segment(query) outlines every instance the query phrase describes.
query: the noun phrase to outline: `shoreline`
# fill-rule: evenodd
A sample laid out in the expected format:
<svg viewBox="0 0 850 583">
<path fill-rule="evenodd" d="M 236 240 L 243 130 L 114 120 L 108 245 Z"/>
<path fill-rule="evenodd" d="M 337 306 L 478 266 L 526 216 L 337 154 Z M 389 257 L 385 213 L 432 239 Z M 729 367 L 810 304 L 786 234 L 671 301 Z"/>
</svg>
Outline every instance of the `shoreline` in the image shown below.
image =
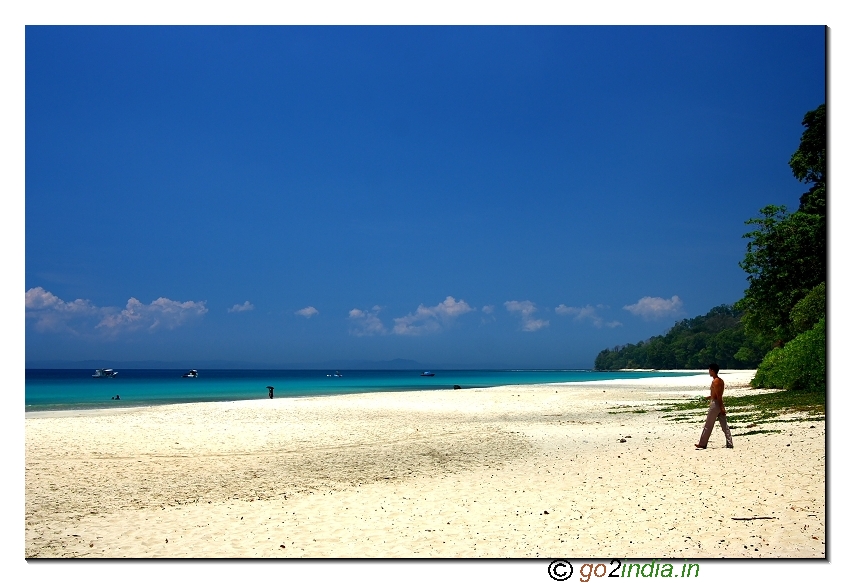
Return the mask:
<svg viewBox="0 0 850 583">
<path fill-rule="evenodd" d="M 180 405 L 193 405 L 203 403 L 223 403 L 264 402 L 265 398 L 250 398 L 252 399 L 191 401 L 176 403 L 157 403 L 120 405 L 111 407 L 87 407 L 52 409 L 33 411 L 25 411 L 25 418 L 63 417 L 67 416 L 103 414 L 120 414 L 127 410 L 146 409 L 158 407 Z M 562 385 L 579 385 L 599 383 L 620 384 L 641 384 L 641 381 L 670 378 L 679 379 L 694 376 L 703 376 L 705 372 L 686 369 L 665 370 L 647 369 L 623 369 L 623 371 L 598 371 L 608 374 L 619 372 L 657 372 L 682 374 L 682 376 L 670 377 L 647 377 L 639 379 L 615 379 L 538 383 L 531 385 L 522 384 L 512 385 L 496 385 L 485 387 L 472 387 L 459 389 L 464 391 L 475 390 L 484 390 L 508 387 Z M 288 396 L 282 393 L 277 399 L 306 399 L 336 397 L 358 394 L 409 393 L 454 390 L 447 388 L 430 388 L 428 389 L 381 390 L 346 393 Z M 754 371 L 740 370 L 729 370 L 727 374 L 749 374 Z"/>
<path fill-rule="evenodd" d="M 792 421 L 774 426 L 781 432 L 744 435 L 745 427 L 733 428 L 735 450 L 723 449 L 722 434 L 717 427 L 706 451 L 693 450 L 702 425 L 704 410 L 682 423 L 665 416 L 664 403 L 708 394 L 708 375 L 539 385 L 517 385 L 456 391 L 419 391 L 169 405 L 106 412 L 26 419 L 25 557 L 444 557 L 667 556 L 673 558 L 762 557 L 823 558 L 825 550 L 825 421 Z M 754 390 L 743 387 L 752 371 L 738 373 L 724 373 L 729 395 Z M 776 517 L 769 520 L 731 520 L 755 515 Z"/>
</svg>

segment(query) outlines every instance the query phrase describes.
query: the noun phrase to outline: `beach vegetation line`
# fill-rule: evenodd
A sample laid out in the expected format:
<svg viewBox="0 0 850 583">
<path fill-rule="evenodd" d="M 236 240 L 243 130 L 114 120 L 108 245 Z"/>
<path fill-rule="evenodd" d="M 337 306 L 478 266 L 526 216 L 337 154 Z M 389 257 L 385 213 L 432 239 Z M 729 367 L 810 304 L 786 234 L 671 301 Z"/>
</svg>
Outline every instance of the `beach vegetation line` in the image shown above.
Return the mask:
<svg viewBox="0 0 850 583">
<path fill-rule="evenodd" d="M 756 337 L 747 337 L 742 320 L 743 312 L 727 305 L 713 307 L 707 314 L 677 322 L 666 334 L 653 337 L 647 340 L 603 350 L 597 355 L 594 366 L 598 370 L 615 370 L 640 368 L 653 369 L 702 369 L 715 362 L 723 369 L 751 369 L 757 366 L 772 345 Z"/>
</svg>

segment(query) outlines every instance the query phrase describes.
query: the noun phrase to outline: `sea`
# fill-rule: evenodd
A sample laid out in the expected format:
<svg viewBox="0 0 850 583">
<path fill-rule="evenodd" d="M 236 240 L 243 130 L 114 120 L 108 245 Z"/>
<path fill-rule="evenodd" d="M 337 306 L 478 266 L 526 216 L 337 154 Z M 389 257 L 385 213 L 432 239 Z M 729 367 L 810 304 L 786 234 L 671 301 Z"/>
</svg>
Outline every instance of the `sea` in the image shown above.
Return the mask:
<svg viewBox="0 0 850 583">
<path fill-rule="evenodd" d="M 453 390 L 456 385 L 464 389 L 526 384 L 577 382 L 596 380 L 683 376 L 695 373 L 652 371 L 630 371 L 604 372 L 588 370 L 433 370 L 434 376 L 422 376 L 420 370 L 198 370 L 198 378 L 182 378 L 186 370 L 162 369 L 119 369 L 115 378 L 93 378 L 94 369 L 25 369 L 25 412 L 148 406 L 198 402 L 268 399 L 268 387 L 274 387 L 274 398 L 310 397 L 377 392 L 384 392 Z"/>
</svg>

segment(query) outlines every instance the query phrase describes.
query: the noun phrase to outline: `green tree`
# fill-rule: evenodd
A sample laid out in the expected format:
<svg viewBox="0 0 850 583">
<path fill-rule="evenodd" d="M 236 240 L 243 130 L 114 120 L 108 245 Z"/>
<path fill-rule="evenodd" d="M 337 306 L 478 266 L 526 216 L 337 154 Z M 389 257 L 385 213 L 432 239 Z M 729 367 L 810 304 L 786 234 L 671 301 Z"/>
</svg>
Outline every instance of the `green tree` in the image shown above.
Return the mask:
<svg viewBox="0 0 850 583">
<path fill-rule="evenodd" d="M 811 290 L 826 279 L 826 221 L 825 216 L 798 211 L 788 215 L 786 207 L 770 205 L 761 210 L 761 217 L 748 220 L 745 224 L 758 226 L 755 230 L 745 234 L 744 238 L 749 238 L 746 255 L 740 265 L 748 274 L 749 287 L 735 307 L 746 312 L 743 319 L 746 332 L 753 336 L 762 337 L 778 346 L 794 337 L 790 316 L 792 308 Z"/>
<path fill-rule="evenodd" d="M 816 109 L 806 113 L 802 123 L 806 128 L 801 137 L 799 148 L 791 157 L 789 164 L 795 177 L 802 182 L 812 184 L 811 188 L 801 196 L 799 211 L 826 216 L 826 152 L 827 136 L 826 107 L 823 103 Z"/>
<path fill-rule="evenodd" d="M 801 197 L 799 211 L 789 214 L 785 207 L 770 205 L 761 210 L 761 216 L 746 222 L 750 225 L 756 225 L 756 229 L 744 235 L 749 240 L 746 255 L 740 265 L 748 274 L 749 287 L 736 307 L 746 311 L 743 320 L 748 337 L 771 340 L 775 346 L 760 363 L 752 385 L 793 389 L 824 389 L 826 374 L 825 356 L 826 334 L 826 214 L 827 210 L 826 139 L 826 107 L 822 105 L 804 115 L 803 124 L 806 128 L 801 138 L 799 147 L 788 162 L 796 179 L 813 186 Z M 745 346 L 735 356 L 745 356 Z"/>
<path fill-rule="evenodd" d="M 817 286 L 795 305 L 791 312 L 790 316 L 795 333 L 799 334 L 812 328 L 820 319 L 825 318 L 826 312 L 826 286 L 824 281 Z"/>
</svg>

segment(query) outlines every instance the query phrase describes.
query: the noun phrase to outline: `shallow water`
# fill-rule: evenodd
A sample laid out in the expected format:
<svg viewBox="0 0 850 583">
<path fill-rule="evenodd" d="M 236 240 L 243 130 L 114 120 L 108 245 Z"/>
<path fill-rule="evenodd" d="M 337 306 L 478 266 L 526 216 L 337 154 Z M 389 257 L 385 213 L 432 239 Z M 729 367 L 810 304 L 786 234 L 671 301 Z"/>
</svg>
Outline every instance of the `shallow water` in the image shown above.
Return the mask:
<svg viewBox="0 0 850 583">
<path fill-rule="evenodd" d="M 181 378 L 187 370 L 151 369 L 120 369 L 116 378 L 92 378 L 93 369 L 26 369 L 25 404 L 26 411 L 103 408 L 212 401 L 225 401 L 268 398 L 267 386 L 274 386 L 274 398 L 418 390 L 452 390 L 455 384 L 467 389 L 517 384 L 572 382 L 595 380 L 680 376 L 694 373 L 645 371 L 635 372 L 600 372 L 584 370 L 434 370 L 435 377 L 419 376 L 423 371 L 342 370 L 339 377 L 333 375 L 338 371 L 328 370 L 199 370 L 199 378 Z"/>
</svg>

